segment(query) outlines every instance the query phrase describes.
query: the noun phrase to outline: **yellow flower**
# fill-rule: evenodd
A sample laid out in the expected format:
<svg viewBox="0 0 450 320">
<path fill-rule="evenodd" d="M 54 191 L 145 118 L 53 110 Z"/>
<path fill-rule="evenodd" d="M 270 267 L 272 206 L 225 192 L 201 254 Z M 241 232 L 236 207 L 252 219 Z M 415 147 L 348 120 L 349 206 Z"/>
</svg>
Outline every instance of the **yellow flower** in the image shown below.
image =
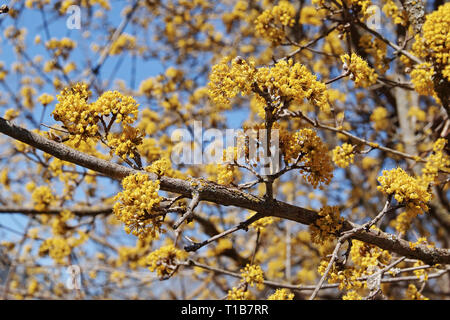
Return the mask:
<svg viewBox="0 0 450 320">
<path fill-rule="evenodd" d="M 280 132 L 280 147 L 286 161 L 292 163 L 298 160 L 298 163 L 301 167 L 300 173 L 304 174 L 305 180 L 312 184 L 314 188 L 322 184 L 328 185 L 330 183 L 333 176 L 333 168 L 327 147 L 317 135 L 315 131 L 311 129 L 302 129 L 292 134 Z"/>
<path fill-rule="evenodd" d="M 434 182 L 438 175 L 439 170 L 446 171 L 450 171 L 450 158 L 444 151 L 447 140 L 443 138 L 440 138 L 434 143 L 433 148 L 433 153 L 428 156 L 424 168 L 422 169 L 422 173 L 421 177 L 426 183 L 430 184 Z"/>
<path fill-rule="evenodd" d="M 422 211 L 428 211 L 428 206 L 426 205 L 431 199 L 431 195 L 428 191 L 428 183 L 419 177 L 418 179 L 410 176 L 402 168 L 398 168 L 388 171 L 383 169 L 383 175 L 377 178 L 381 185 L 376 188 L 386 194 L 391 195 L 400 203 L 404 203 L 408 211 L 414 212 L 415 214 L 422 213 Z"/>
<path fill-rule="evenodd" d="M 406 299 L 409 300 L 428 300 L 430 299 L 426 297 L 421 294 L 414 284 L 409 284 L 407 289 L 406 292 Z"/>
<path fill-rule="evenodd" d="M 147 264 L 150 264 L 149 268 L 152 272 L 156 270 L 158 276 L 163 277 L 171 275 L 176 269 L 178 262 L 187 257 L 187 253 L 174 247 L 173 244 L 162 246 L 162 247 L 150 253 L 147 258 Z"/>
<path fill-rule="evenodd" d="M 342 300 L 362 300 L 362 298 L 356 291 L 352 290 L 350 291 L 348 291 L 342 298 Z"/>
<path fill-rule="evenodd" d="M 227 300 L 247 300 L 249 299 L 250 293 L 242 287 L 236 288 L 237 287 L 233 287 L 232 289 L 228 291 Z"/>
<path fill-rule="evenodd" d="M 261 99 L 269 95 L 272 97 L 282 97 L 302 104 L 305 98 L 312 104 L 324 111 L 329 111 L 328 93 L 325 84 L 316 80 L 316 76 L 311 73 L 305 66 L 299 63 L 294 63 L 292 59 L 288 61 L 282 60 L 278 62 L 272 67 L 262 67 L 257 70 L 253 61 L 247 62 L 239 57 L 232 61 L 231 68 L 228 64 L 230 58 L 225 58 L 218 64 L 213 67 L 209 80 L 208 88 L 210 97 L 215 104 L 223 107 L 228 108 L 230 104 L 230 99 L 234 97 L 240 92 L 244 96 L 255 92 Z"/>
<path fill-rule="evenodd" d="M 345 143 L 341 146 L 337 146 L 337 147 L 333 149 L 332 154 L 333 154 L 332 158 L 333 162 L 335 162 L 338 167 L 344 168 L 348 167 L 350 163 L 353 163 L 354 157 L 354 152 L 353 154 L 354 146 L 346 143 Z"/>
<path fill-rule="evenodd" d="M 46 42 L 45 44 L 46 48 L 53 51 L 56 57 L 61 56 L 65 59 L 69 56 L 70 52 L 76 47 L 76 43 L 72 40 L 68 38 L 65 37 L 60 40 L 53 38 Z"/>
<path fill-rule="evenodd" d="M 154 173 L 159 176 L 161 176 L 165 175 L 167 171 L 171 168 L 171 161 L 167 158 L 163 158 L 153 162 L 151 165 L 145 168 L 146 171 Z"/>
<path fill-rule="evenodd" d="M 38 211 L 44 211 L 49 208 L 50 205 L 55 201 L 55 197 L 52 193 L 50 187 L 46 186 L 41 186 L 36 188 L 35 188 L 32 193 L 32 199 L 34 203 L 34 208 Z"/>
<path fill-rule="evenodd" d="M 268 300 L 291 300 L 294 298 L 294 294 L 289 292 L 289 290 L 282 288 L 284 289 L 276 289 L 275 293 L 274 293 L 268 297 Z"/>
<path fill-rule="evenodd" d="M 313 224 L 309 225 L 309 229 L 311 233 L 311 239 L 313 243 L 322 244 L 328 241 L 334 240 L 342 228 L 344 219 L 340 215 L 339 208 L 336 206 L 326 206 L 321 208 L 318 213 L 319 217 Z"/>
<path fill-rule="evenodd" d="M 263 287 L 263 283 L 264 279 L 263 272 L 260 266 L 247 264 L 245 268 L 241 270 L 241 283 L 245 283 L 253 287 L 256 283 L 257 288 L 261 290 Z"/>
<path fill-rule="evenodd" d="M 254 21 L 257 34 L 271 41 L 274 45 L 282 42 L 285 38 L 285 27 L 292 27 L 295 23 L 295 9 L 293 5 L 287 1 L 281 0 L 279 4 L 275 6 L 271 9 L 266 10 Z"/>
<path fill-rule="evenodd" d="M 4 115 L 3 118 L 7 120 L 12 120 L 19 116 L 19 112 L 16 110 L 12 108 L 6 110 Z"/>
<path fill-rule="evenodd" d="M 38 101 L 44 105 L 45 106 L 51 103 L 54 99 L 54 97 L 46 93 L 44 93 L 38 97 Z"/>
<path fill-rule="evenodd" d="M 434 73 L 434 69 L 431 63 L 426 62 L 418 65 L 414 66 L 414 68 L 411 72 L 411 80 L 414 86 L 414 88 L 418 93 L 422 95 L 426 95 L 435 96 L 436 94 L 434 90 L 434 86 L 432 78 Z"/>
<path fill-rule="evenodd" d="M 114 213 L 117 218 L 125 224 L 125 231 L 139 237 L 141 239 L 148 237 L 157 238 L 161 228 L 163 218 L 157 211 L 159 204 L 162 199 L 158 194 L 159 188 L 159 180 L 151 181 L 147 174 L 137 173 L 123 179 L 122 183 L 123 191 L 117 194 L 115 198 L 116 203 L 113 208 Z"/>
<path fill-rule="evenodd" d="M 274 218 L 272 217 L 264 217 L 254 222 L 249 226 L 258 230 L 264 230 L 267 226 L 272 224 L 274 222 Z"/>
<path fill-rule="evenodd" d="M 375 108 L 374 109 L 369 119 L 373 122 L 373 126 L 376 131 L 386 130 L 389 126 L 388 112 L 386 108 L 380 106 Z"/>
<path fill-rule="evenodd" d="M 383 6 L 382 10 L 388 17 L 392 17 L 394 20 L 394 24 L 399 24 L 403 26 L 406 26 L 408 19 L 406 10 L 400 10 L 393 0 L 387 0 L 385 5 Z"/>
<path fill-rule="evenodd" d="M 418 34 L 416 37 L 416 41 L 413 45 L 413 49 L 416 55 L 423 58 L 428 61 L 431 61 L 441 69 L 444 76 L 450 82 L 450 47 L 448 44 L 448 36 L 450 33 L 450 3 L 447 2 L 425 17 L 425 22 L 422 28 L 423 33 L 422 37 Z M 428 80 L 431 73 L 430 64 L 425 63 L 429 70 L 425 78 Z"/>
<path fill-rule="evenodd" d="M 41 245 L 39 249 L 39 255 L 42 256 L 49 254 L 52 259 L 57 263 L 64 263 L 64 259 L 71 253 L 71 249 L 66 239 L 59 237 L 54 238 L 46 239 Z"/>
<path fill-rule="evenodd" d="M 426 121 L 426 113 L 418 107 L 416 106 L 412 106 L 408 111 L 408 117 L 414 117 L 419 121 Z"/>
<path fill-rule="evenodd" d="M 373 69 L 369 67 L 368 63 L 355 53 L 352 53 L 351 57 L 347 54 L 341 55 L 341 59 L 344 65 L 344 72 L 349 71 L 350 73 L 350 77 L 355 83 L 355 87 L 367 87 L 373 84 L 375 84 L 378 76 Z"/>
<path fill-rule="evenodd" d="M 236 170 L 232 165 L 226 164 L 218 164 L 217 167 L 217 182 L 218 184 L 229 185 L 233 182 L 235 174 L 235 170 Z"/>
<path fill-rule="evenodd" d="M 118 55 L 122 53 L 123 52 L 121 51 L 134 49 L 136 46 L 136 39 L 135 37 L 131 35 L 126 33 L 122 33 L 113 43 L 111 46 L 110 50 L 110 54 L 113 55 Z"/>
</svg>

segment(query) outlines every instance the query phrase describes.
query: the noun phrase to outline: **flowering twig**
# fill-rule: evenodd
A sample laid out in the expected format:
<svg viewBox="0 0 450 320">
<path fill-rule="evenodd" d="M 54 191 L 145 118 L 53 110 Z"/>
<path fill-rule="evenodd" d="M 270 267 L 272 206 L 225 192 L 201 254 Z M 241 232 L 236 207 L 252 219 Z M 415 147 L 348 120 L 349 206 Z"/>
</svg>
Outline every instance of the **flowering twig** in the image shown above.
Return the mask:
<svg viewBox="0 0 450 320">
<path fill-rule="evenodd" d="M 345 241 L 346 239 L 350 237 L 350 235 L 345 235 L 340 238 L 339 238 L 334 250 L 332 254 L 332 256 L 324 273 L 318 283 L 313 292 L 309 298 L 309 300 L 314 300 L 322 286 L 328 275 L 334 263 L 337 259 L 340 248 Z"/>
<path fill-rule="evenodd" d="M 386 147 L 382 146 L 377 143 L 371 142 L 365 139 L 358 137 L 347 131 L 343 129 L 322 124 L 318 122 L 318 121 L 307 116 L 300 111 L 296 111 L 296 112 L 285 110 L 285 112 L 279 116 L 279 118 L 290 117 L 296 117 L 301 118 L 305 120 L 312 125 L 317 128 L 326 130 L 342 134 L 350 138 L 355 141 L 362 143 L 371 147 L 374 149 L 378 149 L 404 158 L 407 159 L 413 160 L 417 162 L 425 163 L 426 161 L 418 156 L 416 156 L 402 152 Z"/>
</svg>

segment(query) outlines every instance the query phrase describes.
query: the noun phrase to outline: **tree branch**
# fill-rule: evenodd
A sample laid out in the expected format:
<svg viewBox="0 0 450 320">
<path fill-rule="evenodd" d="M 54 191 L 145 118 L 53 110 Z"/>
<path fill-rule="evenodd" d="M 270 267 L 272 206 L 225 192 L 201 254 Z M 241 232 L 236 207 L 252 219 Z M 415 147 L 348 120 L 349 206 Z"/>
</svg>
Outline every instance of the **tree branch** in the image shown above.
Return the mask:
<svg viewBox="0 0 450 320">
<path fill-rule="evenodd" d="M 153 180 L 160 180 L 161 190 L 177 193 L 190 198 L 195 191 L 199 192 L 202 200 L 228 206 L 234 206 L 258 212 L 267 216 L 272 216 L 290 220 L 307 225 L 314 223 L 318 216 L 317 212 L 312 210 L 275 200 L 269 201 L 232 187 L 219 185 L 215 183 L 200 179 L 184 180 L 166 177 L 159 177 L 155 174 L 144 172 Z M 0 117 L 0 132 L 49 154 L 61 160 L 67 161 L 104 174 L 114 179 L 120 179 L 140 171 L 94 157 L 78 151 L 17 126 Z M 450 264 L 450 249 L 430 248 L 424 245 L 418 245 L 411 248 L 409 242 L 382 231 L 360 229 L 352 235 L 352 238 L 375 245 L 383 249 L 391 251 L 400 255 L 421 260 L 428 264 Z M 345 220 L 343 231 L 351 230 L 360 226 Z M 199 183 L 203 184 L 201 190 L 196 190 Z"/>
</svg>

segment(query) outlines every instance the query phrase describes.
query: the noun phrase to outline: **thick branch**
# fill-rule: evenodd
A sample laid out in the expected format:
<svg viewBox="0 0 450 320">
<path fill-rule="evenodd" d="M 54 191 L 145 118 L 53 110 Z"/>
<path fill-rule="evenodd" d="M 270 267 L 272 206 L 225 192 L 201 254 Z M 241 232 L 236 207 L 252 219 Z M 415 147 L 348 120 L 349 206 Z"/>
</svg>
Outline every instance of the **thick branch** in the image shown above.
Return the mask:
<svg viewBox="0 0 450 320">
<path fill-rule="evenodd" d="M 197 191 L 203 201 L 208 201 L 227 206 L 234 206 L 258 212 L 266 216 L 273 216 L 294 221 L 308 225 L 314 223 L 318 216 L 315 211 L 274 200 L 269 202 L 233 187 L 219 185 L 212 182 L 201 180 L 191 181 L 165 177 L 159 177 L 161 190 L 177 193 L 189 197 Z M 62 144 L 52 141 L 18 126 L 12 124 L 6 120 L 0 117 L 0 132 L 49 154 L 59 159 L 73 163 L 104 174 L 115 179 L 120 179 L 139 171 L 109 162 L 83 153 L 70 148 Z M 398 253 L 400 255 L 421 260 L 428 264 L 450 264 L 450 249 L 429 248 L 424 245 L 419 245 L 414 248 L 410 247 L 409 242 L 382 231 L 367 230 L 361 229 L 352 236 L 355 239 L 375 245 L 383 249 Z M 346 220 L 344 224 L 344 231 L 360 227 Z M 158 180 L 157 174 L 147 173 L 151 179 Z M 198 185 L 203 186 L 198 189 Z"/>
<path fill-rule="evenodd" d="M 72 213 L 77 216 L 94 216 L 104 214 L 108 214 L 112 213 L 112 207 L 108 206 L 100 207 L 82 207 L 78 208 L 56 207 L 52 207 L 44 211 L 37 210 L 32 207 L 8 206 L 0 206 L 0 214 L 13 214 L 18 213 L 27 215 L 42 214 L 46 214 L 55 215 L 60 214 L 63 210 L 68 210 Z"/>
</svg>

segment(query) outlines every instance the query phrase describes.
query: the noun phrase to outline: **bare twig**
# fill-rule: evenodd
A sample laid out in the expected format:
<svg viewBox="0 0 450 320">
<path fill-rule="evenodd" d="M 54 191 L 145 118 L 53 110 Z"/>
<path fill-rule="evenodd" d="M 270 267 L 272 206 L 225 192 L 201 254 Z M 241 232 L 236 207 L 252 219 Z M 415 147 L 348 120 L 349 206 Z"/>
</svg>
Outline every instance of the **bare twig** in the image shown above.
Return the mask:
<svg viewBox="0 0 450 320">
<path fill-rule="evenodd" d="M 208 239 L 202 242 L 197 243 L 193 242 L 193 244 L 187 246 L 186 245 L 184 249 L 189 252 L 190 251 L 196 251 L 208 244 L 218 240 L 219 239 L 225 236 L 235 232 L 239 230 L 247 230 L 249 225 L 263 217 L 263 215 L 257 213 L 248 219 L 240 223 L 234 227 L 227 230 Z"/>
<path fill-rule="evenodd" d="M 185 213 L 174 223 L 173 228 L 174 229 L 176 230 L 185 220 L 188 222 L 192 220 L 193 211 L 198 204 L 200 200 L 200 195 L 198 192 L 194 192 L 193 198 L 192 199 Z"/>
</svg>

